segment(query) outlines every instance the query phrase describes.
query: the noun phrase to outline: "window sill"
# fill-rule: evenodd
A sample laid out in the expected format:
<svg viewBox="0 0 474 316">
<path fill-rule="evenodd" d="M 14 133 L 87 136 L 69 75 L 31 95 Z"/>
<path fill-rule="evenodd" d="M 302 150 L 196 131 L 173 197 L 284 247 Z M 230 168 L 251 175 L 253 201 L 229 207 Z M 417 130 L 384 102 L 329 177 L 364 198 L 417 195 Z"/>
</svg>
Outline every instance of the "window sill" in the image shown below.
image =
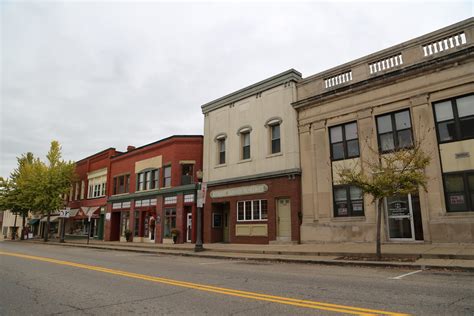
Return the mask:
<svg viewBox="0 0 474 316">
<path fill-rule="evenodd" d="M 127 192 L 125 193 L 114 194 L 111 196 L 123 196 L 131 194 L 129 193 L 131 192 Z"/>
<path fill-rule="evenodd" d="M 238 163 L 238 164 L 251 162 L 252 160 L 252 158 L 250 158 L 248 159 L 240 160 Z"/>
<path fill-rule="evenodd" d="M 267 219 L 264 219 L 260 220 L 237 220 L 236 224 L 244 224 L 261 223 L 267 223 L 268 221 Z"/>
<path fill-rule="evenodd" d="M 332 221 L 339 222 L 349 222 L 356 221 L 361 222 L 366 220 L 366 217 L 364 216 L 342 216 L 340 217 L 334 217 L 333 216 Z"/>
<path fill-rule="evenodd" d="M 227 164 L 225 163 L 223 164 L 219 164 L 214 166 L 214 168 L 222 168 L 227 166 Z"/>
<path fill-rule="evenodd" d="M 106 195 L 101 195 L 103 196 L 93 197 L 88 197 L 87 200 L 91 200 L 98 199 L 106 197 Z"/>
<path fill-rule="evenodd" d="M 283 153 L 281 152 L 277 152 L 279 153 L 270 154 L 265 157 L 267 158 L 271 158 L 276 157 L 283 156 Z"/>
</svg>

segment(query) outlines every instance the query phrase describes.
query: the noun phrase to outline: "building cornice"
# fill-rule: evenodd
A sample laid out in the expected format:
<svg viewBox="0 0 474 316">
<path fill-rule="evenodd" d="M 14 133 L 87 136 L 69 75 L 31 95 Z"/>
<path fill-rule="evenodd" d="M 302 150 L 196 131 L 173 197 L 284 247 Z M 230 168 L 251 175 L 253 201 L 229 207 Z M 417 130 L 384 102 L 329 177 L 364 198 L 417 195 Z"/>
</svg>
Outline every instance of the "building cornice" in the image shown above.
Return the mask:
<svg viewBox="0 0 474 316">
<path fill-rule="evenodd" d="M 203 114 L 210 112 L 217 109 L 239 101 L 248 97 L 283 84 L 290 82 L 299 82 L 302 78 L 302 74 L 294 69 L 289 69 L 289 70 L 261 81 L 249 86 L 224 96 L 201 106 Z"/>
<path fill-rule="evenodd" d="M 197 189 L 197 184 L 190 184 L 188 185 L 184 185 L 176 187 L 167 188 L 140 192 L 136 192 L 124 195 L 111 196 L 108 198 L 108 202 L 130 201 L 139 198 L 145 198 L 149 197 L 149 198 L 158 196 L 162 195 L 180 193 L 193 191 Z"/>
<path fill-rule="evenodd" d="M 252 181 L 268 179 L 280 177 L 284 176 L 297 175 L 301 175 L 301 169 L 297 168 L 292 168 L 294 169 L 289 169 L 272 172 L 257 174 L 249 176 L 244 176 L 224 179 L 220 180 L 210 181 L 207 182 L 208 187 L 235 183 Z"/>
</svg>

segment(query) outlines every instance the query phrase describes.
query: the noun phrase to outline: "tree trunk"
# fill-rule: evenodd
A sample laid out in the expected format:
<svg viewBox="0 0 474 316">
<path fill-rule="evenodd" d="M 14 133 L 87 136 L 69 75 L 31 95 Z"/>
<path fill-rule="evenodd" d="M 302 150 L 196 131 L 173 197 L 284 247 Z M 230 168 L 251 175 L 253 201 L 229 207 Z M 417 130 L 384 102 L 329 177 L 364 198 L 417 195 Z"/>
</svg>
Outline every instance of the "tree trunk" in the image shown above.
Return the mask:
<svg viewBox="0 0 474 316">
<path fill-rule="evenodd" d="M 16 231 L 17 226 L 16 228 L 17 222 L 17 214 L 15 214 L 14 227 L 13 225 L 12 236 L 12 240 L 15 240 L 16 238 L 16 232 L 17 230 Z"/>
<path fill-rule="evenodd" d="M 46 228 L 46 232 L 44 236 L 44 242 L 47 242 L 49 237 L 50 227 L 50 211 L 48 211 L 47 215 Z"/>
<path fill-rule="evenodd" d="M 377 224 L 376 231 L 376 256 L 377 260 L 381 260 L 381 226 L 382 222 L 381 220 L 382 216 L 383 204 L 383 199 L 379 199 L 378 201 L 377 214 L 377 221 L 376 226 Z"/>
<path fill-rule="evenodd" d="M 22 226 L 21 235 L 20 239 L 22 240 L 26 239 L 24 238 L 25 226 L 26 215 L 23 211 L 22 218 Z"/>
</svg>

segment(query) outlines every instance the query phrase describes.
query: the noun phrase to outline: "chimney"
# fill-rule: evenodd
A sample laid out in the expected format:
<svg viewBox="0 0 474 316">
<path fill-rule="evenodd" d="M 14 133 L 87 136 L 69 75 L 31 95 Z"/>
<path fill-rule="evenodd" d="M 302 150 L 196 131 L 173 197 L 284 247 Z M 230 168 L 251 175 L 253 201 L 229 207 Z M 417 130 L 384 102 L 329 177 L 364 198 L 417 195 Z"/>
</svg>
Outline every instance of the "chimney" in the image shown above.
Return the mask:
<svg viewBox="0 0 474 316">
<path fill-rule="evenodd" d="M 134 150 L 136 147 L 131 145 L 128 145 L 127 148 L 127 152 Z"/>
</svg>

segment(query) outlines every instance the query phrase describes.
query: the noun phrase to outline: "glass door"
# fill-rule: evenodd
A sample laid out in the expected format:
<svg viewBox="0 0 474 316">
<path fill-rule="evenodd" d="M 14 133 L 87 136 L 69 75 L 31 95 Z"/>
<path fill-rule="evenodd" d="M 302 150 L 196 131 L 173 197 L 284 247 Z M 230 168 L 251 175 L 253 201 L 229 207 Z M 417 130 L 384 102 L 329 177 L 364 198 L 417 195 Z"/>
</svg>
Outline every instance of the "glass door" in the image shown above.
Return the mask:
<svg viewBox="0 0 474 316">
<path fill-rule="evenodd" d="M 411 194 L 403 196 L 395 196 L 386 198 L 387 221 L 388 232 L 388 236 L 390 240 L 400 240 L 411 241 L 415 239 L 414 234 L 413 211 Z"/>
</svg>

